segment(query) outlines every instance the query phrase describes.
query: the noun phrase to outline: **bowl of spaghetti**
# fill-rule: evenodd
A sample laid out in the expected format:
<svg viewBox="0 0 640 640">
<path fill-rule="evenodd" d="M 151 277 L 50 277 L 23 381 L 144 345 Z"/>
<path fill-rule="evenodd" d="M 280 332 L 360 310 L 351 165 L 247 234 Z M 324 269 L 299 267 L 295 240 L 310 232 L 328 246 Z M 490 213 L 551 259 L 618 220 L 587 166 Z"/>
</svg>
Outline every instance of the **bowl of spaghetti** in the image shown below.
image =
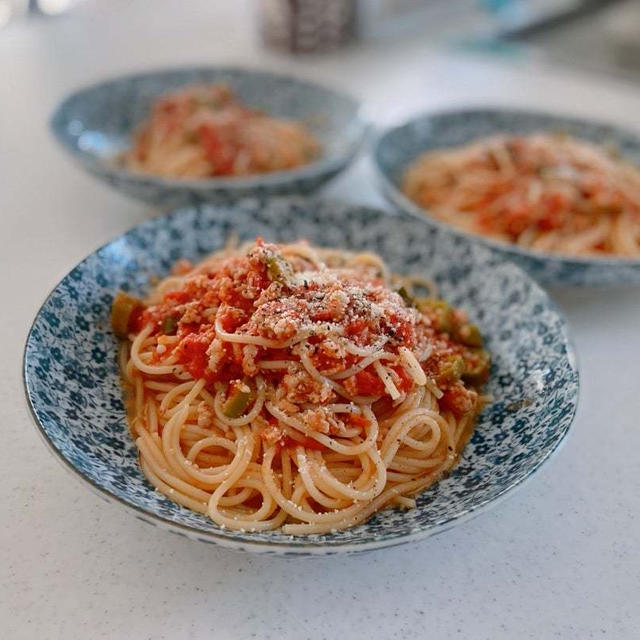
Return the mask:
<svg viewBox="0 0 640 640">
<path fill-rule="evenodd" d="M 166 207 L 195 200 L 222 201 L 258 195 L 310 194 L 344 169 L 356 155 L 367 131 L 359 103 L 341 92 L 295 78 L 254 70 L 220 67 L 199 67 L 157 71 L 120 77 L 81 89 L 68 96 L 56 109 L 51 119 L 51 130 L 60 144 L 82 168 L 120 191 L 149 203 Z"/>
<path fill-rule="evenodd" d="M 189 537 L 241 550 L 284 555 L 321 555 L 364 551 L 424 538 L 478 513 L 530 477 L 566 437 L 577 405 L 578 376 L 565 322 L 544 292 L 523 272 L 494 253 L 411 220 L 348 204 L 287 198 L 262 202 L 192 206 L 147 222 L 94 252 L 61 281 L 38 312 L 26 344 L 24 370 L 27 399 L 40 432 L 58 460 L 103 496 L 134 511 L 140 518 Z"/>
<path fill-rule="evenodd" d="M 480 108 L 423 115 L 384 132 L 375 143 L 374 159 L 379 181 L 388 200 L 399 210 L 451 232 L 485 244 L 513 259 L 540 281 L 555 284 L 599 285 L 640 283 L 640 138 L 616 127 L 573 118 L 513 109 Z"/>
</svg>

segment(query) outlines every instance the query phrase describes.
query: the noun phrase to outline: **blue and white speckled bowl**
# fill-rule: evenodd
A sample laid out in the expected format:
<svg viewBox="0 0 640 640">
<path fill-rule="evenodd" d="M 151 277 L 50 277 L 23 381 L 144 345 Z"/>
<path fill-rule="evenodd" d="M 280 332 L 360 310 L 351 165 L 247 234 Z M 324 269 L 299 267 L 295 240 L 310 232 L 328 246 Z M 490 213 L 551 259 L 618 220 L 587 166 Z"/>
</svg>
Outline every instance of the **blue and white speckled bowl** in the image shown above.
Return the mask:
<svg viewBox="0 0 640 640">
<path fill-rule="evenodd" d="M 476 139 L 502 132 L 513 133 L 527 133 L 544 130 L 560 131 L 597 143 L 612 144 L 624 155 L 640 164 L 640 137 L 622 129 L 596 122 L 544 113 L 506 108 L 475 108 L 470 109 L 446 111 L 418 116 L 401 125 L 390 128 L 381 134 L 374 145 L 373 156 L 378 179 L 385 196 L 397 209 L 444 231 L 491 247 L 517 263 L 540 282 L 558 285 L 609 285 L 640 284 L 640 259 L 610 258 L 581 258 L 529 250 L 462 231 L 437 219 L 404 196 L 400 188 L 402 175 L 408 166 L 425 151 L 462 145 Z"/>
<path fill-rule="evenodd" d="M 357 153 L 368 129 L 358 102 L 345 94 L 303 80 L 262 71 L 220 67 L 198 67 L 157 71 L 125 76 L 88 87 L 71 94 L 55 110 L 50 123 L 53 134 L 66 151 L 87 171 L 122 192 L 155 205 L 166 207 L 198 201 L 227 201 L 243 197 L 291 194 L 309 194 L 346 168 Z M 226 82 L 245 103 L 274 115 L 305 121 L 323 146 L 319 160 L 297 169 L 243 177 L 215 178 L 190 180 L 155 177 L 132 172 L 118 165 L 116 157 L 130 146 L 133 132 L 148 115 L 152 101 L 163 93 L 191 84 Z"/>
<path fill-rule="evenodd" d="M 240 550 L 283 555 L 321 555 L 358 552 L 414 541 L 444 530 L 486 508 L 533 474 L 563 440 L 573 420 L 578 396 L 578 375 L 566 324 L 542 289 L 517 267 L 483 247 L 439 231 L 410 218 L 391 218 L 381 211 L 333 202 L 308 202 L 297 197 L 268 201 L 249 199 L 232 206 L 202 205 L 178 210 L 171 215 L 150 220 L 99 249 L 73 269 L 54 289 L 37 315 L 25 345 L 24 372 L 27 398 L 39 429 L 53 452 L 66 466 L 105 497 L 131 509 L 143 520 L 192 538 Z M 494 360 L 488 390 L 495 400 L 482 412 L 474 435 L 454 473 L 421 495 L 416 510 L 387 509 L 357 527 L 331 534 L 292 538 L 279 532 L 245 533 L 222 530 L 203 516 L 180 507 L 152 489 L 138 467 L 136 451 L 126 423 L 116 363 L 116 341 L 110 330 L 109 313 L 114 293 L 123 288 L 139 295 L 148 290 L 151 277 L 164 275 L 178 258 L 198 259 L 223 245 L 231 232 L 246 240 L 259 235 L 282 242 L 304 237 L 319 245 L 378 251 L 396 271 L 424 274 L 435 281 L 444 297 L 467 310 L 485 335 Z"/>
</svg>

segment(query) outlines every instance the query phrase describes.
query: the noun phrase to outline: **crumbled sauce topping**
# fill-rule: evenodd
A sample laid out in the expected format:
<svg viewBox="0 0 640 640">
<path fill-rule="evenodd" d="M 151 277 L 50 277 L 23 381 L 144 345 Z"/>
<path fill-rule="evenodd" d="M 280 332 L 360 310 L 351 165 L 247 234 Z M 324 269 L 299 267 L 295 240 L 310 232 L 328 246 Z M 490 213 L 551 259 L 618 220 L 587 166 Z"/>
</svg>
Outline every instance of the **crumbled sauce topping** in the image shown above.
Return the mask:
<svg viewBox="0 0 640 640">
<path fill-rule="evenodd" d="M 309 375 L 299 363 L 301 357 L 307 357 L 321 374 L 334 377 L 362 361 L 363 356 L 353 350 L 377 347 L 397 357 L 400 347 L 406 347 L 414 354 L 425 372 L 444 393 L 440 401 L 441 407 L 460 415 L 475 409 L 477 392 L 461 380 L 461 371 L 451 373 L 453 365 L 481 371 L 475 383 L 480 384 L 485 381 L 488 361 L 481 349 L 472 348 L 451 336 L 452 328 L 465 326 L 466 315 L 453 309 L 445 328 L 437 311 L 420 311 L 386 286 L 370 267 L 338 268 L 313 265 L 302 257 L 285 258 L 278 246 L 258 239 L 245 255 L 221 255 L 192 270 L 184 263 L 178 264 L 178 272 L 187 273 L 179 289 L 165 293 L 161 301 L 146 308 L 137 322 L 136 332 L 149 325 L 159 341 L 154 358 L 158 364 L 173 356 L 195 378 L 203 378 L 211 385 L 251 379 L 260 373 L 276 391 L 276 399 L 281 409 L 289 413 L 299 412 L 312 429 L 326 433 L 339 433 L 346 428 L 364 428 L 366 421 L 359 414 L 336 421 L 335 413 L 323 411 L 322 405 L 349 401 L 338 395 L 332 387 Z M 373 365 L 359 371 L 337 380 L 352 397 L 369 397 L 378 411 L 391 410 L 393 403 Z M 415 384 L 407 369 L 397 359 L 385 361 L 396 388 L 402 393 L 411 390 Z M 224 340 L 224 332 L 270 340 L 269 346 L 235 343 Z M 280 361 L 280 368 L 260 368 L 265 361 Z M 264 438 L 275 427 L 265 415 Z M 177 340 L 161 340 L 165 333 L 176 336 Z"/>
</svg>

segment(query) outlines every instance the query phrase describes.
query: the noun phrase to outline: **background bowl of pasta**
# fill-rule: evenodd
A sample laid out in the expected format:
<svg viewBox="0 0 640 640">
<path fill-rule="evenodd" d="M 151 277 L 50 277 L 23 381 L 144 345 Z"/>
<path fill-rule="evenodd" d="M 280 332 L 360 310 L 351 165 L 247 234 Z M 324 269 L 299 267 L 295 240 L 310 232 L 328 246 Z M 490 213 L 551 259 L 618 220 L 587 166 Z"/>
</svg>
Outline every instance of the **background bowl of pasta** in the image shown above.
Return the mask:
<svg viewBox="0 0 640 640">
<path fill-rule="evenodd" d="M 368 130 L 359 103 L 348 95 L 307 81 L 263 71 L 227 67 L 192 67 L 148 72 L 119 77 L 78 90 L 70 95 L 56 108 L 50 122 L 51 131 L 62 147 L 85 170 L 123 193 L 158 206 L 168 207 L 197 199 L 222 201 L 246 196 L 311 193 L 344 169 L 356 155 Z"/>
<path fill-rule="evenodd" d="M 451 233 L 489 246 L 515 261 L 539 281 L 551 284 L 582 285 L 618 285 L 640 283 L 640 137 L 610 125 L 557 115 L 509 108 L 476 108 L 423 114 L 381 133 L 372 152 L 378 180 L 384 195 L 397 210 Z"/>
<path fill-rule="evenodd" d="M 405 217 L 392 217 L 382 211 L 336 202 L 308 202 L 298 197 L 260 201 L 253 199 L 232 206 L 204 204 L 177 209 L 173 214 L 150 220 L 99 249 L 74 268 L 54 289 L 37 315 L 25 345 L 24 372 L 26 395 L 37 426 L 53 454 L 70 470 L 102 496 L 125 507 L 144 520 L 186 536 L 239 550 L 282 555 L 324 555 L 365 551 L 413 541 L 441 532 L 490 506 L 534 474 L 563 441 L 572 422 L 578 399 L 578 373 L 566 323 L 543 290 L 517 267 L 489 250 Z M 485 391 L 491 398 L 478 417 L 474 433 L 451 472 L 416 497 L 416 506 L 398 503 L 342 529 L 299 535 L 296 529 L 252 530 L 219 525 L 204 514 L 178 504 L 168 485 L 156 477 L 156 472 L 180 492 L 185 485 L 168 477 L 158 452 L 141 453 L 143 464 L 159 465 L 145 478 L 126 418 L 116 352 L 119 348 L 109 321 L 115 292 L 125 290 L 130 295 L 145 295 L 179 258 L 197 261 L 225 246 L 231 235 L 242 241 L 253 241 L 257 235 L 271 242 L 291 243 L 303 238 L 318 246 L 361 252 L 384 259 L 393 272 L 429 278 L 443 298 L 466 312 L 482 333 L 491 356 L 491 369 Z M 166 397 L 166 380 L 150 383 Z M 248 401 L 240 386 L 231 402 Z M 147 478 L 154 478 L 161 490 L 156 492 Z M 270 273 L 283 273 L 269 262 Z M 170 411 L 174 418 L 183 410 L 176 407 Z"/>
</svg>

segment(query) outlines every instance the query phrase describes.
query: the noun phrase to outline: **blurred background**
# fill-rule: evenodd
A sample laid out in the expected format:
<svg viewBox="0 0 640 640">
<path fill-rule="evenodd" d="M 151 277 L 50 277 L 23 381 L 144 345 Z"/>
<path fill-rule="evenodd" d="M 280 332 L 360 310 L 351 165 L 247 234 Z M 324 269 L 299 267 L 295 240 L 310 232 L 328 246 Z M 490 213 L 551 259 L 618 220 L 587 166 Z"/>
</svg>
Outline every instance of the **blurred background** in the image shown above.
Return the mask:
<svg viewBox="0 0 640 640">
<path fill-rule="evenodd" d="M 631 127 L 638 127 L 640 66 L 640 0 L 233 0 L 0 0 L 0 183 L 13 186 L 3 190 L 3 209 L 14 213 L 8 224 L 21 234 L 27 227 L 30 250 L 48 262 L 52 234 L 77 247 L 66 259 L 81 258 L 96 242 L 96 231 L 104 240 L 148 217 L 149 209 L 79 172 L 55 146 L 46 126 L 55 107 L 71 90 L 127 73 L 184 65 L 237 65 L 291 74 L 345 91 L 364 102 L 367 117 L 378 126 L 392 124 L 423 111 L 482 104 L 524 107 L 597 119 Z M 362 153 L 358 161 L 323 190 L 325 195 L 377 206 L 385 204 L 373 184 L 369 157 Z M 64 219 L 43 216 L 35 230 L 28 220 L 36 210 L 66 211 Z M 87 215 L 83 204 L 90 203 L 93 215 Z"/>
<path fill-rule="evenodd" d="M 0 147 L 10 145 L 16 127 L 23 127 L 33 153 L 37 147 L 47 165 L 47 178 L 56 189 L 32 194 L 34 199 L 65 208 L 71 200 L 100 193 L 96 206 L 110 212 L 114 232 L 121 228 L 111 213 L 117 206 L 130 227 L 143 213 L 140 207 L 78 175 L 68 163 L 62 163 L 45 128 L 56 103 L 77 87 L 122 74 L 177 65 L 240 65 L 290 73 L 347 91 L 364 102 L 369 119 L 382 126 L 425 110 L 486 103 L 536 108 L 637 126 L 637 110 L 628 107 L 636 102 L 640 70 L 640 0 L 233 0 L 7 0 L 0 0 Z M 367 159 L 363 157 L 354 169 L 332 183 L 327 193 L 379 205 L 365 169 Z M 12 158 L 0 153 L 0 175 L 24 182 L 33 166 L 25 153 Z M 26 206 L 18 188 L 4 194 L 17 209 Z"/>
<path fill-rule="evenodd" d="M 233 2 L 195 0 L 185 4 L 165 0 L 161 3 L 141 0 L 0 0 L 0 39 L 23 38 L 25 31 L 45 21 L 65 21 L 70 29 L 75 24 L 98 22 L 108 31 L 110 21 L 120 18 L 131 22 L 131 28 L 153 27 L 157 14 L 168 11 L 171 5 L 181 4 L 180 16 L 176 16 L 175 27 L 188 20 L 187 15 L 199 16 L 198 25 L 215 30 L 215 23 L 223 22 L 230 27 L 225 34 L 238 43 L 253 38 L 270 47 L 296 55 L 314 53 L 365 43 L 421 38 L 428 45 L 472 52 L 505 56 L 534 56 L 554 64 L 559 63 L 596 72 L 614 74 L 634 80 L 640 79 L 640 2 L 636 0 L 248 0 Z M 135 12 L 139 15 L 138 20 L 131 18 Z"/>
</svg>

